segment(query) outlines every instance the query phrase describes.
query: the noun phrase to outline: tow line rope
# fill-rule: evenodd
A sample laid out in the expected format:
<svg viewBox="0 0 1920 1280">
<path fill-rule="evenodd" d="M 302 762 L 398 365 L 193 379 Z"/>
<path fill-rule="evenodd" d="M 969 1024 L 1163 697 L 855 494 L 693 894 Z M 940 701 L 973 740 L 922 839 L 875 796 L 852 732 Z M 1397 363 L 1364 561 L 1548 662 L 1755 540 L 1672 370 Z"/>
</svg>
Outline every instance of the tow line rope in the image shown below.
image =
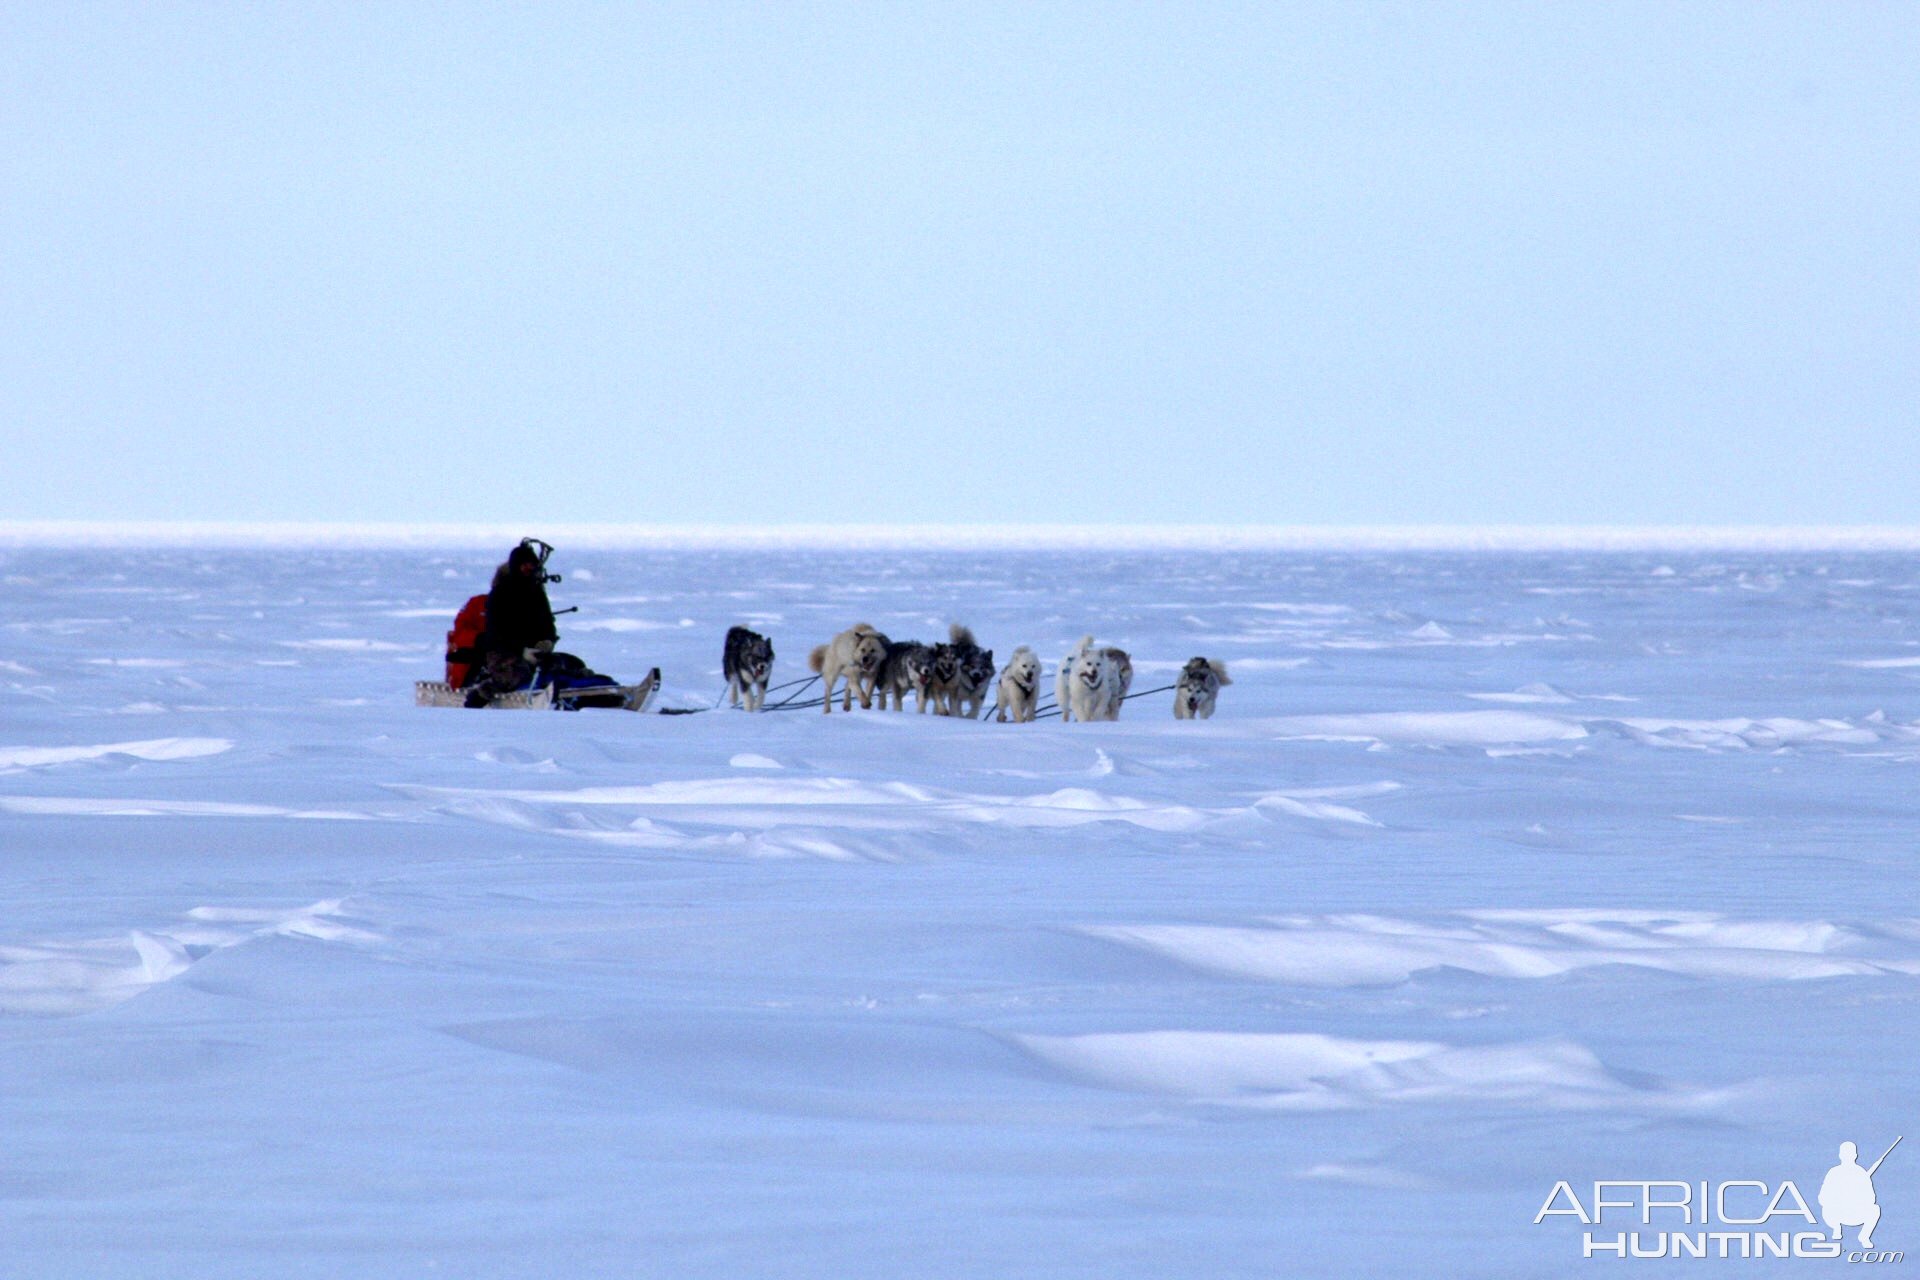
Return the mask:
<svg viewBox="0 0 1920 1280">
<path fill-rule="evenodd" d="M 1122 697 L 1122 702 L 1136 698 L 1148 696 L 1173 690 L 1178 687 L 1177 682 L 1162 687 L 1130 693 Z M 1036 720 L 1055 717 L 1061 713 L 1057 704 L 1037 711 L 1034 718 Z"/>
<path fill-rule="evenodd" d="M 724 687 L 716 696 L 713 705 L 705 707 L 662 708 L 656 713 L 663 715 L 682 715 L 701 714 L 720 710 L 728 692 Z M 818 674 L 784 683 L 768 690 L 768 694 L 799 685 L 807 685 L 819 679 Z M 805 689 L 797 691 L 781 703 L 770 706 L 763 706 L 762 710 L 773 710 L 784 706 Z M 819 705 L 817 700 L 810 705 Z"/>
<path fill-rule="evenodd" d="M 785 709 L 800 710 L 820 707 L 827 699 L 819 696 L 796 702 L 808 687 L 820 679 L 819 674 L 804 679 L 792 681 L 769 690 L 770 693 L 798 685 L 802 686 L 780 702 L 767 704 L 762 707 L 763 712 Z M 664 708 L 657 714 L 668 715 L 700 714 L 719 709 L 719 698 L 714 707 L 679 708 Z M 1121 702 L 1174 690 L 1178 687 L 1177 683 L 1129 693 L 1122 698 Z M 1061 713 L 1056 703 L 1045 703 L 1035 711 L 1034 720 L 1053 718 Z M 979 723 L 998 722 L 983 704 L 979 719 Z"/>
</svg>

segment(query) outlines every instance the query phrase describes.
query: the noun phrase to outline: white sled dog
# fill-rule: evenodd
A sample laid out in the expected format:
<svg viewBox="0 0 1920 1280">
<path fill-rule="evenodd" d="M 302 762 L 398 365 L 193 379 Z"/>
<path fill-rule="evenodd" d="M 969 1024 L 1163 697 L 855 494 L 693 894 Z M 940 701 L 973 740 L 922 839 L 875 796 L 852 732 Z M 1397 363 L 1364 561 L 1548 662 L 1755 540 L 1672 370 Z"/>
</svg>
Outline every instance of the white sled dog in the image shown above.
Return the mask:
<svg viewBox="0 0 1920 1280">
<path fill-rule="evenodd" d="M 1063 721 L 1118 720 L 1121 705 L 1132 682 L 1132 664 L 1129 655 L 1118 648 L 1094 646 L 1093 636 L 1084 637 L 1063 662 L 1057 677 L 1056 695 Z"/>
<path fill-rule="evenodd" d="M 1175 687 L 1174 713 L 1176 719 L 1208 719 L 1213 715 L 1219 688 L 1231 683 L 1226 666 L 1222 661 L 1196 656 L 1188 661 L 1182 670 Z"/>
<path fill-rule="evenodd" d="M 887 654 L 888 642 L 885 636 L 866 623 L 858 623 L 839 634 L 828 644 L 817 646 L 809 654 L 809 667 L 823 677 L 823 713 L 829 713 L 836 683 L 845 676 L 843 711 L 850 711 L 853 698 L 857 694 L 864 710 L 870 708 L 881 665 Z"/>
<path fill-rule="evenodd" d="M 1012 721 L 1018 723 L 1033 722 L 1038 700 L 1038 685 L 1041 675 L 1041 662 L 1028 646 L 1019 646 L 1014 651 L 1005 669 L 1000 673 L 996 696 L 996 719 L 1002 723 Z"/>
</svg>

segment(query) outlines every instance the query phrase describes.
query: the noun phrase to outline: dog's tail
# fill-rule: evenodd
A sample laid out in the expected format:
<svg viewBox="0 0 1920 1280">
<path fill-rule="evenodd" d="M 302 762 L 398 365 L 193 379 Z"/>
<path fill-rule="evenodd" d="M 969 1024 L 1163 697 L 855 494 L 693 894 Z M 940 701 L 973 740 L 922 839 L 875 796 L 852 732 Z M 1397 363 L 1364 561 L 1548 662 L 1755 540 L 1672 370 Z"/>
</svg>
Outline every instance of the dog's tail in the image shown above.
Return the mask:
<svg viewBox="0 0 1920 1280">
<path fill-rule="evenodd" d="M 828 649 L 827 645 L 823 644 L 814 647 L 811 651 L 808 659 L 809 667 L 814 673 L 822 673 Z"/>
<path fill-rule="evenodd" d="M 1094 635 L 1089 634 L 1083 636 L 1072 651 L 1073 655 L 1077 656 L 1086 652 L 1094 647 Z"/>
<path fill-rule="evenodd" d="M 950 624 L 949 631 L 950 643 L 958 647 L 978 647 L 974 636 L 970 629 L 962 624 L 955 622 Z"/>
<path fill-rule="evenodd" d="M 1207 663 L 1223 687 L 1232 683 L 1228 673 L 1226 665 L 1223 661 L 1215 659 L 1208 659 Z"/>
</svg>

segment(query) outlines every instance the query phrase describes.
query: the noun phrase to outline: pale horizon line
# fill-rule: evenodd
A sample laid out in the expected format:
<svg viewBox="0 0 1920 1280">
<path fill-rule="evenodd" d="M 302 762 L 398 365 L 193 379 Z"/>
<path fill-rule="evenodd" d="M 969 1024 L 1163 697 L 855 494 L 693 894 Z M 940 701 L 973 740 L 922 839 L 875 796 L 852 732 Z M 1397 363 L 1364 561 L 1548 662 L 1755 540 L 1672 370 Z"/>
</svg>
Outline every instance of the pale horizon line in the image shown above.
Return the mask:
<svg viewBox="0 0 1920 1280">
<path fill-rule="evenodd" d="M 1530 551 L 1920 551 L 1920 525 L 1472 525 L 1424 524 L 1352 525 L 1132 524 L 640 524 L 526 520 L 503 522 L 153 521 L 0 520 L 0 547 L 88 548 L 137 547 L 456 549 L 508 547 L 526 535 L 577 550 L 792 550 L 869 547 L 907 550 Z"/>
</svg>

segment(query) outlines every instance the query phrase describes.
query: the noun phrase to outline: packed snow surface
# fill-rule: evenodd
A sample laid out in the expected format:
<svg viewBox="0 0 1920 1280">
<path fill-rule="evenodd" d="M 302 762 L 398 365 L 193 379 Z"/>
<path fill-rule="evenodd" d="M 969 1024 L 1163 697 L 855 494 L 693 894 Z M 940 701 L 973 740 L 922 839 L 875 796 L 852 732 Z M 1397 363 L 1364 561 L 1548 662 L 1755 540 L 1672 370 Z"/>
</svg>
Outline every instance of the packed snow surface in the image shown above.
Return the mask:
<svg viewBox="0 0 1920 1280">
<path fill-rule="evenodd" d="M 1920 759 L 1920 577 L 1909 553 L 1869 549 L 1422 550 L 1014 549 L 568 547 L 557 555 L 563 646 L 621 678 L 662 667 L 666 708 L 713 707 L 724 629 L 742 621 L 774 637 L 777 683 L 804 676 L 806 650 L 856 620 L 929 641 L 963 620 L 1003 659 L 1024 643 L 1053 665 L 1083 633 L 1131 651 L 1141 691 L 1164 685 L 1196 653 L 1228 663 L 1215 719 L 1177 723 L 1165 691 L 1130 701 L 1119 723 L 998 725 L 907 713 L 542 713 L 415 709 L 410 682 L 437 676 L 445 628 L 503 552 L 347 545 L 37 545 L 18 535 L 0 556 L 0 1274 L 30 1276 L 1538 1276 L 1581 1268 L 1579 1223 L 1532 1221 L 1556 1181 L 1794 1179 L 1810 1197 L 1843 1140 L 1873 1154 L 1916 1127 L 1920 903 L 1912 870 Z M 1920 1250 L 1920 1158 L 1900 1149 L 1880 1172 L 1881 1246 Z"/>
</svg>

